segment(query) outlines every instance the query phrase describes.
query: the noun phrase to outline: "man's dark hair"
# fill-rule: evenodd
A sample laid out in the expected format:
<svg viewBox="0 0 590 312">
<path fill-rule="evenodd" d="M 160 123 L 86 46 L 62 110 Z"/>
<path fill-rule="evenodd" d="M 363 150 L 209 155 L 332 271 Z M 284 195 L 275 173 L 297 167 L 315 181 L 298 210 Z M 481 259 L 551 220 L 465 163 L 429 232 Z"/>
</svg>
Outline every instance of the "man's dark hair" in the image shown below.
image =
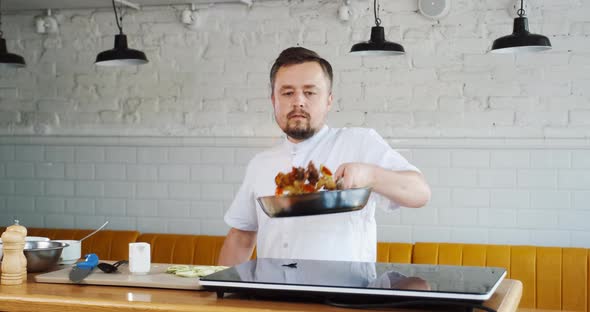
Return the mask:
<svg viewBox="0 0 590 312">
<path fill-rule="evenodd" d="M 291 47 L 282 51 L 275 61 L 271 69 L 270 75 L 271 89 L 274 94 L 274 85 L 276 78 L 276 74 L 281 67 L 309 62 L 317 62 L 320 66 L 329 80 L 329 89 L 332 90 L 333 73 L 332 68 L 329 62 L 322 58 L 314 51 L 301 47 Z"/>
</svg>

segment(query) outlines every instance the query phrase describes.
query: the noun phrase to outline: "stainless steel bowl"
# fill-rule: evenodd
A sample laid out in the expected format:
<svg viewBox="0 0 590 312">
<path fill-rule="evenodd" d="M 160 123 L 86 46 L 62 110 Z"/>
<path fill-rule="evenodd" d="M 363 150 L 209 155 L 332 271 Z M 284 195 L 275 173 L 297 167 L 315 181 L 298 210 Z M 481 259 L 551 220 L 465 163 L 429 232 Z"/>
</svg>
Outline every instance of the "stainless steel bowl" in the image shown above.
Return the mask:
<svg viewBox="0 0 590 312">
<path fill-rule="evenodd" d="M 60 258 L 63 248 L 69 246 L 66 243 L 50 241 L 30 241 L 25 243 L 24 250 L 24 254 L 27 260 L 27 272 L 41 272 L 46 271 L 56 266 Z"/>
<path fill-rule="evenodd" d="M 271 196 L 259 197 L 257 199 L 263 210 L 271 218 L 287 217 L 304 216 L 326 214 L 353 211 L 363 209 L 369 198 L 371 192 L 371 188 L 357 188 L 353 189 L 330 191 L 323 191 L 298 195 Z"/>
</svg>

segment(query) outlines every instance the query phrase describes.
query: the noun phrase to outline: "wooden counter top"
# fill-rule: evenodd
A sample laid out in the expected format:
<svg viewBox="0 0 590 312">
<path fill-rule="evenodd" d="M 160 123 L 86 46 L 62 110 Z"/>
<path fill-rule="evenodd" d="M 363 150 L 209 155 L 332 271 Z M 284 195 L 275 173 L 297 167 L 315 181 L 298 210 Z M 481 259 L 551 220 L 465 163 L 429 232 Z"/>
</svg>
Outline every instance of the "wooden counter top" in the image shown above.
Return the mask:
<svg viewBox="0 0 590 312">
<path fill-rule="evenodd" d="M 98 311 L 238 311 L 250 312 L 272 311 L 345 311 L 350 310 L 314 303 L 307 303 L 245 299 L 237 296 L 227 296 L 222 299 L 217 299 L 216 294 L 212 292 L 200 291 L 155 289 L 124 287 L 36 283 L 30 277 L 29 282 L 16 286 L 0 286 L 0 311 L 37 311 L 41 312 Z M 508 279 L 502 282 L 490 300 L 486 301 L 485 305 L 501 312 L 509 312 L 516 311 L 522 292 L 522 282 Z M 395 311 L 419 311 L 414 309 L 410 310 L 399 309 Z"/>
</svg>

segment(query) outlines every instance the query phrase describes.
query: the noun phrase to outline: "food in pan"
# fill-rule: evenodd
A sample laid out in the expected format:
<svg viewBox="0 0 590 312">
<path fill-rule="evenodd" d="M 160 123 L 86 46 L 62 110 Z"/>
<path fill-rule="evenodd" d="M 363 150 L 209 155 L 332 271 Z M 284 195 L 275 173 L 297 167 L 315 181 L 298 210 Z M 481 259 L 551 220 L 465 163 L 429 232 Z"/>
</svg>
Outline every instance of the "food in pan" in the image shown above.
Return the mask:
<svg viewBox="0 0 590 312">
<path fill-rule="evenodd" d="M 319 172 L 311 160 L 306 168 L 302 167 L 292 167 L 291 172 L 286 173 L 280 172 L 275 176 L 276 189 L 275 194 L 276 196 L 285 195 L 296 195 L 316 192 L 322 190 L 335 190 L 337 187 L 333 179 L 333 174 L 327 167 L 320 165 Z"/>
</svg>

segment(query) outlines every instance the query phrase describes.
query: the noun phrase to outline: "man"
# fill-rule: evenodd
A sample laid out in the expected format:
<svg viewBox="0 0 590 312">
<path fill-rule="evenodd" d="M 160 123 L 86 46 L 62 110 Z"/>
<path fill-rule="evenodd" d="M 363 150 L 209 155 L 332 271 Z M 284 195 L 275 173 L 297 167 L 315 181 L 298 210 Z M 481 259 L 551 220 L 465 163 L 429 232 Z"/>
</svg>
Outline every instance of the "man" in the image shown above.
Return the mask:
<svg viewBox="0 0 590 312">
<path fill-rule="evenodd" d="M 374 130 L 361 128 L 330 129 L 326 124 L 326 117 L 333 103 L 332 87 L 333 75 L 331 65 L 314 52 L 300 47 L 293 47 L 283 51 L 276 60 L 271 70 L 270 77 L 272 91 L 271 96 L 276 122 L 287 136 L 283 143 L 255 156 L 248 165 L 243 183 L 225 217 L 225 222 L 231 227 L 220 253 L 218 264 L 232 266 L 249 260 L 256 245 L 259 258 L 277 258 L 364 261 L 376 262 L 376 235 L 375 208 L 380 205 L 393 210 L 400 206 L 422 208 L 430 198 L 430 190 L 421 173 L 390 147 Z M 373 192 L 366 206 L 362 209 L 354 212 L 287 218 L 269 218 L 256 203 L 256 197 L 273 195 L 276 187 L 274 177 L 280 172 L 289 172 L 292 167 L 306 167 L 311 160 L 316 166 L 323 165 L 335 171 L 334 180 L 341 179 L 343 188 L 371 187 Z"/>
</svg>

